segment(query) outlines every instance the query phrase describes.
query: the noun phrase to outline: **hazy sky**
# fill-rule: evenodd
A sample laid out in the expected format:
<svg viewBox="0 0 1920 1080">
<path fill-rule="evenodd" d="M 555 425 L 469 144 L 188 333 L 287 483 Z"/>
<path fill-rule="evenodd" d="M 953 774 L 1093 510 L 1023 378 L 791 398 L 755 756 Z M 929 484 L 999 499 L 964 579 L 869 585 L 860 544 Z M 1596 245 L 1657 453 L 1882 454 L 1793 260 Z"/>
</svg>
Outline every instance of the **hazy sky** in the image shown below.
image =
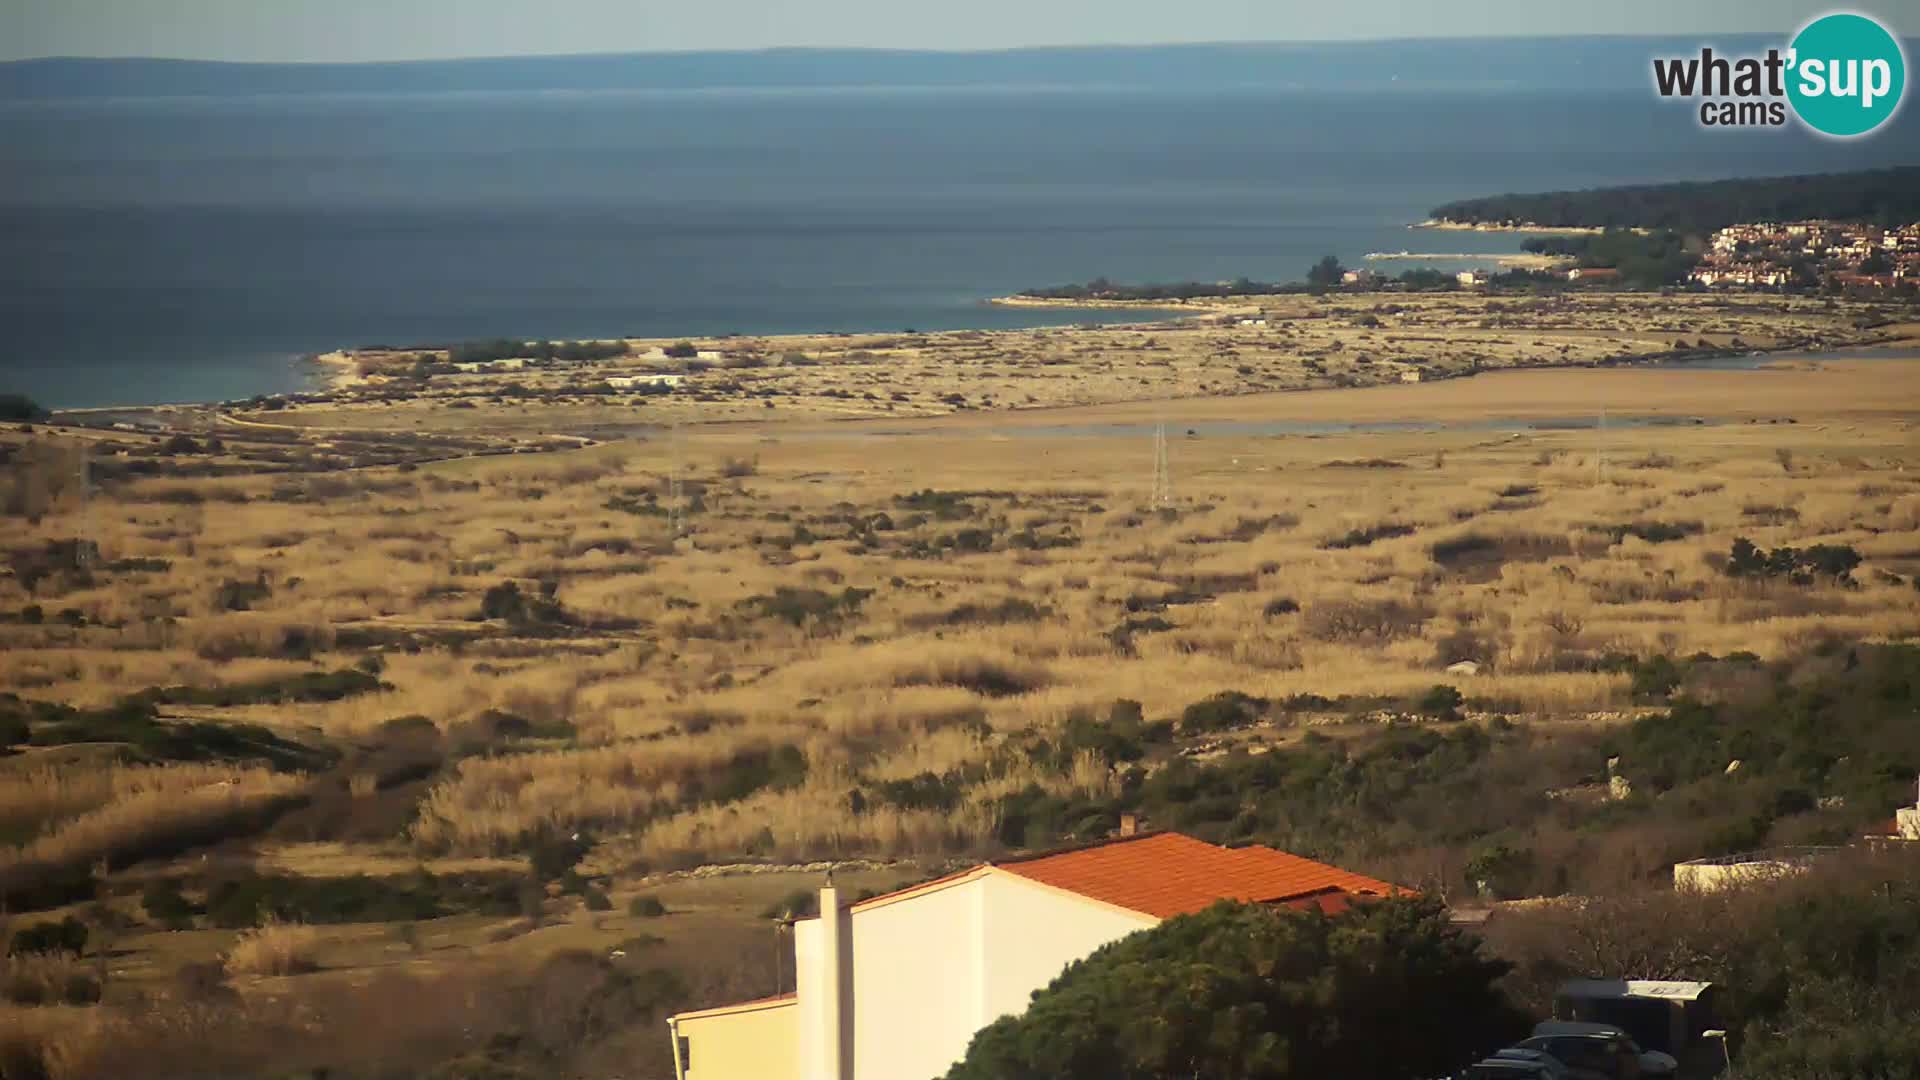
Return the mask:
<svg viewBox="0 0 1920 1080">
<path fill-rule="evenodd" d="M 52 55 L 153 56 L 238 60 L 358 60 L 522 54 L 812 46 L 849 46 L 975 49 L 1024 45 L 1256 40 L 1268 41 L 1570 33 L 1646 34 L 1789 30 L 1836 5 L 1782 0 L 1454 0 L 1221 0 L 1181 3 L 1160 0 L 526 0 L 0 0 L 0 60 Z M 1881 17 L 1900 35 L 1920 32 L 1920 17 L 1895 18 L 1912 0 L 1842 4 Z"/>
</svg>

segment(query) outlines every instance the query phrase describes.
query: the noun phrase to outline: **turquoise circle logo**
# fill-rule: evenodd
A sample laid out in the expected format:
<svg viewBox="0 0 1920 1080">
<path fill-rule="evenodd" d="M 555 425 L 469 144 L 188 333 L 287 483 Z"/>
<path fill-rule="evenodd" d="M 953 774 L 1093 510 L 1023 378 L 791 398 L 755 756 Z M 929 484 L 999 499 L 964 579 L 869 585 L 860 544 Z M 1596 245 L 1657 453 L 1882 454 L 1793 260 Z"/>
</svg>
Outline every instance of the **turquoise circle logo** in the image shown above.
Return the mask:
<svg viewBox="0 0 1920 1080">
<path fill-rule="evenodd" d="M 1866 134 L 1888 121 L 1897 110 L 1904 96 L 1906 63 L 1903 50 L 1896 37 L 1873 18 L 1851 13 L 1834 13 L 1817 18 L 1805 26 L 1793 39 L 1787 62 L 1790 70 L 1787 92 L 1794 111 L 1804 123 L 1819 133 L 1844 138 Z"/>
</svg>

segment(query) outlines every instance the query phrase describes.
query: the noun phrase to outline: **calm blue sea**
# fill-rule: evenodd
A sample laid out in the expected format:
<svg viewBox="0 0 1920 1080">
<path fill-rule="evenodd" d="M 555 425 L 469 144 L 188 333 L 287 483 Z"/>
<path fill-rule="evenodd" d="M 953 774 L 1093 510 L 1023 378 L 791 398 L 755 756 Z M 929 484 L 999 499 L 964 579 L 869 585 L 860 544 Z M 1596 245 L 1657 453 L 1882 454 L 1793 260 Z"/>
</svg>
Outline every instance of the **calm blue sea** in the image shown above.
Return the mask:
<svg viewBox="0 0 1920 1080">
<path fill-rule="evenodd" d="M 1796 132 L 1708 133 L 1642 94 L 1208 92 L 944 88 L 936 90 L 654 91 L 150 100 L 0 104 L 0 387 L 61 407 L 227 398 L 302 387 L 298 356 L 343 345 L 445 341 L 489 336 L 564 337 L 1007 327 L 1087 320 L 1089 315 L 987 308 L 982 299 L 1032 286 L 1083 280 L 1294 279 L 1326 252 L 1354 263 L 1368 250 L 1513 251 L 1513 237 L 1411 232 L 1402 227 L 1448 199 L 1501 192 L 1844 169 L 1920 162 L 1920 117 L 1906 109 L 1896 129 L 1852 145 L 1819 141 Z"/>
</svg>

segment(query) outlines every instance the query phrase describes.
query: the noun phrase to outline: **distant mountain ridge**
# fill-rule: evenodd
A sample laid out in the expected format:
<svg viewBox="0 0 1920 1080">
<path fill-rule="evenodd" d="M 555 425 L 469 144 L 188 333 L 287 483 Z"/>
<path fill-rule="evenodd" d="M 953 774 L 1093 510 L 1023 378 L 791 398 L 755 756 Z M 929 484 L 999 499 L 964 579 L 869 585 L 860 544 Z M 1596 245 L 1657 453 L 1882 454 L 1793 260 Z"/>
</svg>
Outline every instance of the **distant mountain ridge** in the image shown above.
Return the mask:
<svg viewBox="0 0 1920 1080">
<path fill-rule="evenodd" d="M 863 49 L 779 49 L 745 52 L 672 52 L 351 63 L 246 63 L 140 58 L 51 58 L 0 63 L 0 100 L 83 98 L 660 89 L 747 89 L 918 86 L 1106 86 L 1169 91 L 1291 87 L 1335 90 L 1428 88 L 1629 91 L 1651 86 L 1651 57 L 1696 52 L 1704 43 L 1698 36 L 1477 38 L 1303 43 L 1232 43 L 1142 46 L 1041 47 L 969 52 Z M 1736 34 L 1712 39 L 1719 52 L 1757 52 L 1782 42 L 1784 35 Z"/>
</svg>

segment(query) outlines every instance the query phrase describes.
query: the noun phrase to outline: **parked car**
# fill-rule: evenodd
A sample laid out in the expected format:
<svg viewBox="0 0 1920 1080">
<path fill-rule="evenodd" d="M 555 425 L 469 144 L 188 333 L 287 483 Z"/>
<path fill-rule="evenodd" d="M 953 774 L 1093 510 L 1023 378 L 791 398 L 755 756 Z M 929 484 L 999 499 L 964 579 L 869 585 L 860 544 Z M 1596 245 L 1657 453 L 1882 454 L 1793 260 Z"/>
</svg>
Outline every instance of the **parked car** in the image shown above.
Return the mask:
<svg viewBox="0 0 1920 1080">
<path fill-rule="evenodd" d="M 1674 1076 L 1678 1068 L 1677 1059 L 1663 1052 L 1643 1050 L 1627 1032 L 1609 1025 L 1570 1021 L 1546 1021 L 1536 1026 L 1534 1036 L 1519 1043 L 1515 1048 L 1544 1052 L 1566 1065 L 1573 1080 L 1660 1080 Z"/>
<path fill-rule="evenodd" d="M 1571 1074 L 1564 1064 L 1545 1052 L 1520 1049 L 1505 1049 L 1463 1071 L 1461 1080 L 1571 1080 Z"/>
</svg>

